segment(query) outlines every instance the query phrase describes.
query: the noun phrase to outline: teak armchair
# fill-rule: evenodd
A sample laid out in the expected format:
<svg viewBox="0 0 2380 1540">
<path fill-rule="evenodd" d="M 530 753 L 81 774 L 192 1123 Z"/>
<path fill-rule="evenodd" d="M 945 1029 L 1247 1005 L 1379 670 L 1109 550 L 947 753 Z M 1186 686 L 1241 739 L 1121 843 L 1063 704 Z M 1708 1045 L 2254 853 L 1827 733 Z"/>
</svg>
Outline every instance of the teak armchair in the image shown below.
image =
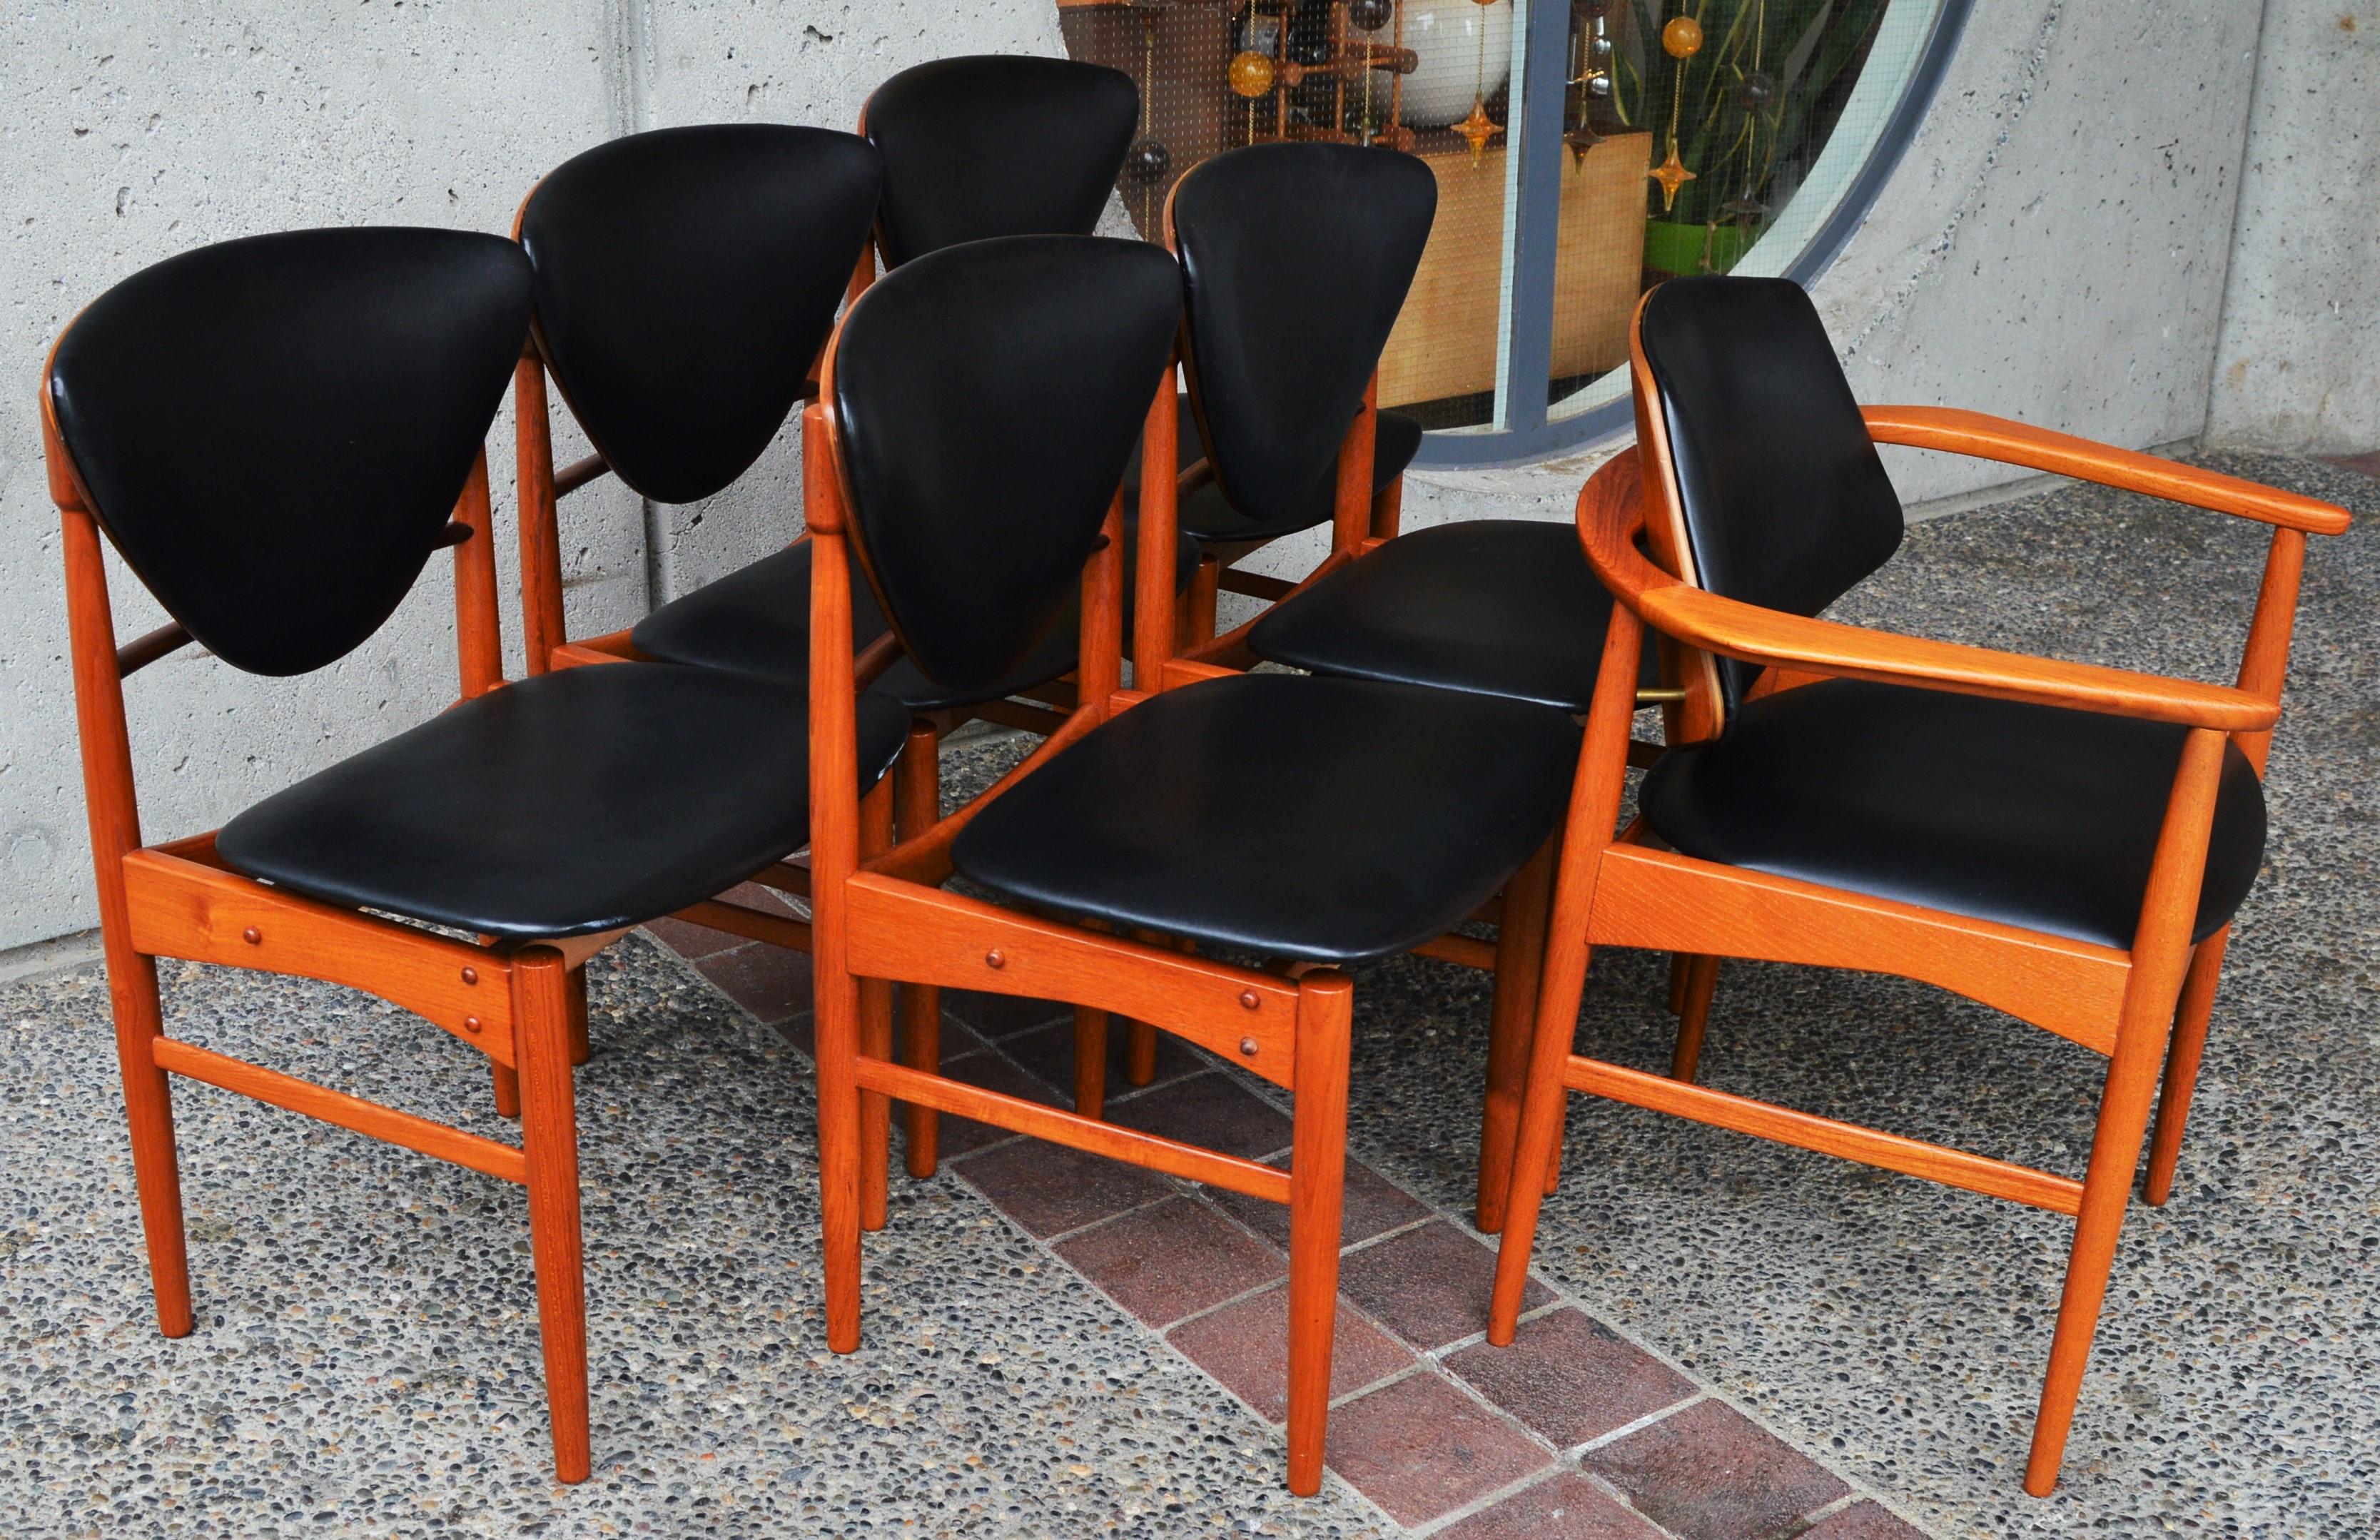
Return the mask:
<svg viewBox="0 0 2380 1540">
<path fill-rule="evenodd" d="M 198 249 L 134 274 L 91 304 L 56 343 L 42 391 L 50 490 L 61 511 L 78 714 L 105 953 L 143 1225 L 162 1331 L 176 1338 L 193 1329 L 168 1074 L 203 1082 L 526 1187 L 556 1472 L 567 1483 L 589 1475 L 589 1447 L 569 972 L 627 929 L 734 885 L 804 843 L 807 749 L 801 687 L 645 663 L 575 671 L 504 684 L 483 438 L 528 333 L 532 277 L 518 248 L 495 236 L 438 230 L 360 228 L 261 236 Z M 290 676 L 330 666 L 377 631 L 440 547 L 454 546 L 461 704 L 273 794 L 210 834 L 143 844 L 124 709 L 124 679 L 191 641 L 251 674 Z M 517 1147 L 322 1086 L 166 1035 L 153 960 L 163 956 L 322 979 L 367 990 L 423 1016 L 516 1080 L 523 1135 Z M 176 621 L 119 649 L 113 629 L 101 531 Z M 873 784 L 903 740 L 898 711 L 862 709 L 854 783 Z"/>
<path fill-rule="evenodd" d="M 1576 753 L 1576 727 L 1549 708 L 1370 682 L 1245 675 L 1166 660 L 1124 692 L 1121 680 L 1121 476 L 1146 414 L 1143 514 L 1171 509 L 1175 399 L 1170 367 L 1180 303 L 1180 270 L 1163 250 L 1139 243 L 1049 236 L 976 242 L 921 258 L 887 274 L 853 306 L 828 351 L 821 400 L 805 414 L 809 463 L 835 468 L 807 482 L 808 522 L 822 556 L 812 567 L 813 861 L 821 1178 L 829 1343 L 838 1352 L 858 1348 L 860 1232 L 882 1215 L 887 1097 L 1290 1206 L 1289 1485 L 1305 1494 L 1319 1486 L 1337 1271 L 1352 986 L 1338 967 L 1442 936 L 1543 848 Z M 953 687 L 996 677 L 1037 644 L 1081 587 L 1079 704 L 1023 765 L 969 806 L 872 860 L 862 851 L 847 649 L 824 645 L 847 624 L 849 543 L 912 662 Z M 1099 1122 L 1108 1012 L 1158 1024 L 1293 1093 L 1295 1104 L 1289 1170 Z M 991 1092 L 893 1060 L 879 999 L 897 980 L 1067 1000 L 1076 1004 L 1077 1103 L 1072 1112 Z M 1183 953 L 1180 939 L 1286 961 L 1261 968 Z M 942 890 L 953 874 L 1002 897 L 1000 904 Z"/>
<path fill-rule="evenodd" d="M 1640 447 L 1599 471 L 1580 496 L 1579 534 L 1597 575 L 1617 596 L 1565 831 L 1489 1340 L 1511 1342 L 1524 1284 L 1542 1177 L 1568 1088 L 2043 1207 L 2077 1220 L 2024 1485 L 2038 1496 L 2055 1485 L 2159 1076 L 2166 1070 L 2147 1188 L 2154 1203 L 2168 1192 L 2230 918 L 2255 877 L 2265 833 L 2260 772 L 2277 713 L 2306 534 L 2344 531 L 2343 509 L 2212 473 L 1961 411 L 1856 406 L 1807 296 L 1785 280 L 1684 277 L 1655 289 L 1638 309 L 1632 348 Z M 1953 989 L 2099 1052 L 2109 1061 L 2087 1169 L 2080 1181 L 1613 1064 L 1572 1050 L 1581 983 L 1597 944 L 1774 960 L 1896 974 Z M 1811 617 L 1889 557 L 1900 539 L 1901 513 L 1873 446 L 1880 442 L 1965 452 L 2163 496 L 2276 526 L 2237 686 L 2221 686 L 1864 630 Z M 1680 648 L 1686 685 L 1675 745 L 1645 777 L 1638 819 L 1618 831 L 1634 672 L 1647 626 Z"/>
</svg>

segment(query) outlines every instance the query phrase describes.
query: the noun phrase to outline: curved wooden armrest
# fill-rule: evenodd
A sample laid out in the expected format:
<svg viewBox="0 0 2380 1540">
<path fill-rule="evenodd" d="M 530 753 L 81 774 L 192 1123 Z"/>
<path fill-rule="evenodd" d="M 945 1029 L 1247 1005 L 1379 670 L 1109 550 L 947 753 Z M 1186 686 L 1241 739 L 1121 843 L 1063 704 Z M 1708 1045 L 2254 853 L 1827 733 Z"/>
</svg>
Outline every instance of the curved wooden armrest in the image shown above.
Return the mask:
<svg viewBox="0 0 2380 1540">
<path fill-rule="evenodd" d="M 1638 550 L 1633 540 L 1643 523 L 1639 472 L 1630 454 L 1599 471 L 1581 493 L 1578 524 L 1590 564 L 1608 589 L 1655 629 L 1704 650 L 1750 661 L 1832 676 L 1904 685 L 2242 733 L 2264 731 L 2277 720 L 2278 703 L 2235 688 L 1898 635 L 1768 610 L 1694 588 L 1663 572 Z"/>
<path fill-rule="evenodd" d="M 2348 530 L 2351 517 L 2345 508 L 2258 483 L 1973 411 L 1910 406 L 1864 406 L 1862 415 L 1875 442 L 1937 450 L 2013 464 L 2312 533 L 2336 536 Z"/>
</svg>

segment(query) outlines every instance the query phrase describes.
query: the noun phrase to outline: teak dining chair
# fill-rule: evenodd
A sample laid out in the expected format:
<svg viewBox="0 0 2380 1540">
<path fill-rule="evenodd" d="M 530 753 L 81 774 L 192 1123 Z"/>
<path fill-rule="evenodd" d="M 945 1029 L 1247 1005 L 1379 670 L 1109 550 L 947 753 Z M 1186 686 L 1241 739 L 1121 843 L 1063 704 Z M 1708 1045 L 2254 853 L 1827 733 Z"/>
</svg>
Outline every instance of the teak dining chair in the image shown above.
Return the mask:
<svg viewBox="0 0 2380 1540">
<path fill-rule="evenodd" d="M 1170 363 L 1180 308 L 1180 271 L 1163 250 L 1138 242 L 1047 236 L 975 242 L 917 260 L 884 276 L 852 308 L 828 351 L 821 400 L 805 414 L 810 463 L 836 470 L 806 485 L 809 527 L 825 552 L 813 567 L 813 859 L 822 1200 L 830 1346 L 858 1348 L 860 1232 L 885 1179 L 880 1127 L 887 1096 L 1290 1206 L 1289 1485 L 1302 1495 L 1319 1486 L 1337 1271 L 1352 987 L 1340 967 L 1442 936 L 1544 846 L 1576 753 L 1576 727 L 1546 707 L 1371 682 L 1239 674 L 1170 661 L 1134 691 L 1121 691 L 1121 474 L 1146 412 L 1144 512 L 1171 506 L 1175 400 Z M 1037 643 L 1081 585 L 1080 703 L 1026 762 L 979 799 L 874 860 L 860 851 L 848 651 L 821 645 L 847 624 L 845 541 L 856 547 L 873 592 L 917 666 L 953 687 L 996 678 Z M 1293 1092 L 1292 1165 L 1284 1170 L 1098 1121 L 1108 1012 L 1153 1022 Z M 1077 1107 L 1066 1112 L 896 1062 L 862 997 L 897 980 L 1064 1000 L 1077 1005 Z M 1277 968 L 1241 965 L 1173 949 L 1176 939 L 1288 961 Z M 953 873 L 1002 899 L 998 903 L 941 890 Z"/>
<path fill-rule="evenodd" d="M 1177 182 L 1165 201 L 1164 236 L 1185 269 L 1182 414 L 1197 426 L 1180 440 L 1176 521 L 1202 556 L 1178 639 L 1202 661 L 1245 661 L 1246 624 L 1216 637 L 1218 590 L 1280 602 L 1399 528 L 1402 474 L 1421 444 L 1419 420 L 1376 407 L 1378 360 L 1418 265 L 1436 212 L 1437 182 L 1418 158 L 1388 149 L 1286 140 L 1232 151 L 1202 162 Z M 1274 541 L 1324 525 L 1332 536 L 1325 560 L 1301 582 L 1233 570 L 1234 564 Z"/>
<path fill-rule="evenodd" d="M 806 707 L 801 686 L 646 663 L 503 682 L 483 438 L 528 333 L 532 275 L 518 248 L 491 235 L 364 227 L 261 236 L 203 248 L 128 277 L 81 312 L 54 347 L 41 395 L 51 492 L 61 511 L 78 714 L 104 945 L 144 1231 L 162 1331 L 177 1338 L 193 1329 L 168 1073 L 200 1081 L 526 1186 L 557 1475 L 567 1483 L 589 1475 L 589 1445 L 568 971 L 628 928 L 728 888 L 805 842 Z M 124 678 L 193 641 L 250 674 L 301 675 L 332 665 L 378 631 L 442 546 L 454 546 L 462 702 L 438 717 L 294 783 L 207 834 L 143 845 L 124 709 Z M 163 956 L 322 979 L 367 990 L 423 1016 L 517 1079 L 523 1134 L 518 1147 L 303 1081 L 166 1035 L 153 960 Z M 101 532 L 175 621 L 121 648 L 115 638 Z M 875 782 L 902 743 L 903 716 L 890 707 L 857 711 L 857 782 Z"/>
<path fill-rule="evenodd" d="M 514 382 L 521 593 L 527 673 L 624 661 L 686 661 L 802 682 L 806 661 L 799 652 L 779 669 L 753 666 L 751 634 L 768 624 L 730 601 L 755 591 L 788 603 L 793 632 L 801 632 L 808 552 L 802 543 L 703 587 L 624 631 L 572 641 L 565 617 L 561 500 L 610 474 L 652 503 L 695 503 L 739 482 L 815 386 L 810 376 L 875 215 L 882 175 L 874 150 L 853 135 L 804 127 L 745 123 L 676 127 L 625 136 L 577 155 L 539 180 L 516 211 L 513 232 L 535 271 L 537 309 Z M 806 950 L 809 927 L 798 917 L 716 896 L 697 906 L 697 923 L 743 937 Z M 595 452 L 565 468 L 553 464 L 549 375 Z M 760 873 L 761 885 L 801 893 L 807 874 L 791 863 Z M 771 583 L 770 563 L 802 565 L 798 579 Z M 500 1073 L 495 1103 L 508 1116 L 516 1103 Z"/>
<path fill-rule="evenodd" d="M 1316 484 L 1335 490 L 1332 550 L 1315 572 L 1245 628 L 1196 654 L 1210 661 L 1274 661 L 1319 674 L 1439 687 L 1537 703 L 1583 716 L 1591 701 L 1610 596 L 1592 576 L 1571 527 L 1527 520 L 1463 521 L 1402 535 L 1381 527 L 1366 500 L 1365 425 L 1378 359 L 1415 272 L 1435 215 L 1436 181 L 1421 161 L 1401 152 L 1318 142 L 1279 142 L 1233 151 L 1204 162 L 1182 177 L 1166 204 L 1167 234 L 1184 269 L 1184 369 L 1215 481 L 1253 515 L 1298 518 Z M 1500 1229 L 1526 1058 L 1548 870 L 1536 867 L 1488 913 L 1500 923 L 1495 946 L 1460 936 L 1432 944 L 1431 954 L 1496 972 L 1475 1219 L 1484 1232 Z M 1137 653 L 1161 661 L 1171 639 L 1160 608 L 1144 603 Z M 1160 599 L 1169 587 L 1162 568 L 1149 562 L 1137 570 Z"/>
<path fill-rule="evenodd" d="M 2166 1077 L 2148 1181 L 2152 1202 L 2166 1197 L 2230 918 L 2255 879 L 2266 831 L 2260 774 L 2279 706 L 2306 534 L 2344 531 L 2343 509 L 2230 478 L 1960 410 L 1856 405 L 1808 297 L 1783 279 L 1672 279 L 1640 303 L 1631 349 L 1640 447 L 1593 478 L 1579 500 L 1579 533 L 1596 574 L 1617 595 L 1565 834 L 1488 1338 L 1510 1343 L 1524 1286 L 1543 1170 L 1567 1088 L 2064 1213 L 2077 1220 L 2024 1486 L 2038 1496 L 2054 1488 L 2163 1061 Z M 1597 944 L 1773 960 L 1901 975 L 1959 992 L 2106 1055 L 2109 1061 L 2085 1173 L 2080 1181 L 1606 1062 L 1572 1050 L 1581 985 Z M 1903 516 L 1874 446 L 1881 442 L 1966 453 L 2131 490 L 2276 526 L 2237 686 L 2222 686 L 1891 635 L 1811 618 L 1893 554 Z M 1645 776 L 1637 819 L 1617 833 L 1634 670 L 1646 626 L 1677 643 L 1687 670 L 1679 741 Z"/>
</svg>

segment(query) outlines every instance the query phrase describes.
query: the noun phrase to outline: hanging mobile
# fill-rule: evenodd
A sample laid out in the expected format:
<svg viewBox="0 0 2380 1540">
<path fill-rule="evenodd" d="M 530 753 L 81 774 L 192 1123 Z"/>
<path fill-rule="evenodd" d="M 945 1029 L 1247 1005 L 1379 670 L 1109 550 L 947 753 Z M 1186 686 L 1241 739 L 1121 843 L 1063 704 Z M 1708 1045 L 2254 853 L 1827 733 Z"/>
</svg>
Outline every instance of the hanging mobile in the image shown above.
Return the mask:
<svg viewBox="0 0 2380 1540">
<path fill-rule="evenodd" d="M 1672 211 L 1677 194 L 1686 182 L 1696 178 L 1696 174 L 1684 166 L 1679 153 L 1678 126 L 1688 60 L 1703 47 L 1704 32 L 1699 21 L 1683 14 L 1669 21 L 1660 32 L 1663 50 L 1678 61 L 1673 90 L 1669 134 L 1670 145 L 1668 158 L 1647 175 L 1663 188 L 1664 212 Z"/>
<path fill-rule="evenodd" d="M 1469 115 L 1453 127 L 1471 146 L 1475 169 L 1481 165 L 1488 141 L 1504 129 L 1488 115 L 1484 103 L 1485 61 L 1488 29 L 1484 16 L 1480 19 L 1477 71 L 1475 86 L 1475 101 Z M 1483 8 L 1497 4 L 1499 0 L 1474 0 Z"/>
</svg>

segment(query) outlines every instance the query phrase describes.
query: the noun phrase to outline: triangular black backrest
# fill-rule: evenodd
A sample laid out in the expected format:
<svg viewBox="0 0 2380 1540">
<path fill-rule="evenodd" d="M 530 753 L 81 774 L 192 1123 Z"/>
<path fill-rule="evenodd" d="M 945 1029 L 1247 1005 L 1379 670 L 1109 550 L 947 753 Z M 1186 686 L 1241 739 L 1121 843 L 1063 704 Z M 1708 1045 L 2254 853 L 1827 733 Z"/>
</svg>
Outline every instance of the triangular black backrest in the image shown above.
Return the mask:
<svg viewBox="0 0 2380 1540">
<path fill-rule="evenodd" d="M 1331 467 L 1418 266 L 1434 218 L 1438 188 L 1429 167 L 1414 156 L 1388 150 L 1317 142 L 1280 142 L 1244 148 L 1205 161 L 1184 176 L 1172 195 L 1172 223 L 1185 283 L 1189 374 L 1207 454 L 1226 495 L 1244 514 L 1275 519 L 1306 504 Z"/>
<path fill-rule="evenodd" d="M 539 327 L 549 364 L 575 415 L 614 473 L 639 493 L 662 503 L 692 503 L 731 485 L 763 452 L 796 403 L 870 232 L 882 178 L 879 155 L 855 134 L 766 123 L 666 128 L 614 139 L 571 159 L 542 180 L 523 209 L 518 233 L 537 270 Z"/>
<path fill-rule="evenodd" d="M 276 676 L 307 673 L 341 658 L 379 628 L 407 593 L 434 549 L 468 477 L 527 337 L 532 300 L 528 265 L 516 245 L 492 235 L 416 228 L 348 228 L 262 236 L 201 248 L 137 273 L 101 296 L 70 326 L 55 350 L 48 388 L 61 432 L 95 505 L 92 511 L 133 572 L 201 645 L 243 671 Z"/>
<path fill-rule="evenodd" d="M 1672 279 L 1652 292 L 1642 309 L 1640 343 L 1658 386 L 1697 579 L 1704 589 L 1766 608 L 1813 617 L 1888 561 L 1903 537 L 1903 512 L 1816 311 L 1803 289 L 1787 279 L 1702 275 Z M 1758 670 L 1722 659 L 1719 672 L 1728 706 L 1737 705 Z"/>
<path fill-rule="evenodd" d="M 898 73 L 877 88 L 863 108 L 864 132 L 884 155 L 887 179 L 880 217 L 885 263 L 892 267 L 959 242 L 1012 235 L 1092 233 L 1104 211 L 1138 120 L 1139 91 L 1129 76 L 1100 65 L 1029 55 L 978 55 L 937 60 Z"/>
<path fill-rule="evenodd" d="M 879 280 L 846 316 L 831 366 L 852 525 L 887 614 L 920 670 L 953 689 L 990 686 L 1014 670 L 1064 609 L 1076 586 L 1171 355 L 1180 314 L 1179 270 L 1165 250 L 1146 242 L 1044 235 L 967 243 L 920 258 Z"/>
</svg>

